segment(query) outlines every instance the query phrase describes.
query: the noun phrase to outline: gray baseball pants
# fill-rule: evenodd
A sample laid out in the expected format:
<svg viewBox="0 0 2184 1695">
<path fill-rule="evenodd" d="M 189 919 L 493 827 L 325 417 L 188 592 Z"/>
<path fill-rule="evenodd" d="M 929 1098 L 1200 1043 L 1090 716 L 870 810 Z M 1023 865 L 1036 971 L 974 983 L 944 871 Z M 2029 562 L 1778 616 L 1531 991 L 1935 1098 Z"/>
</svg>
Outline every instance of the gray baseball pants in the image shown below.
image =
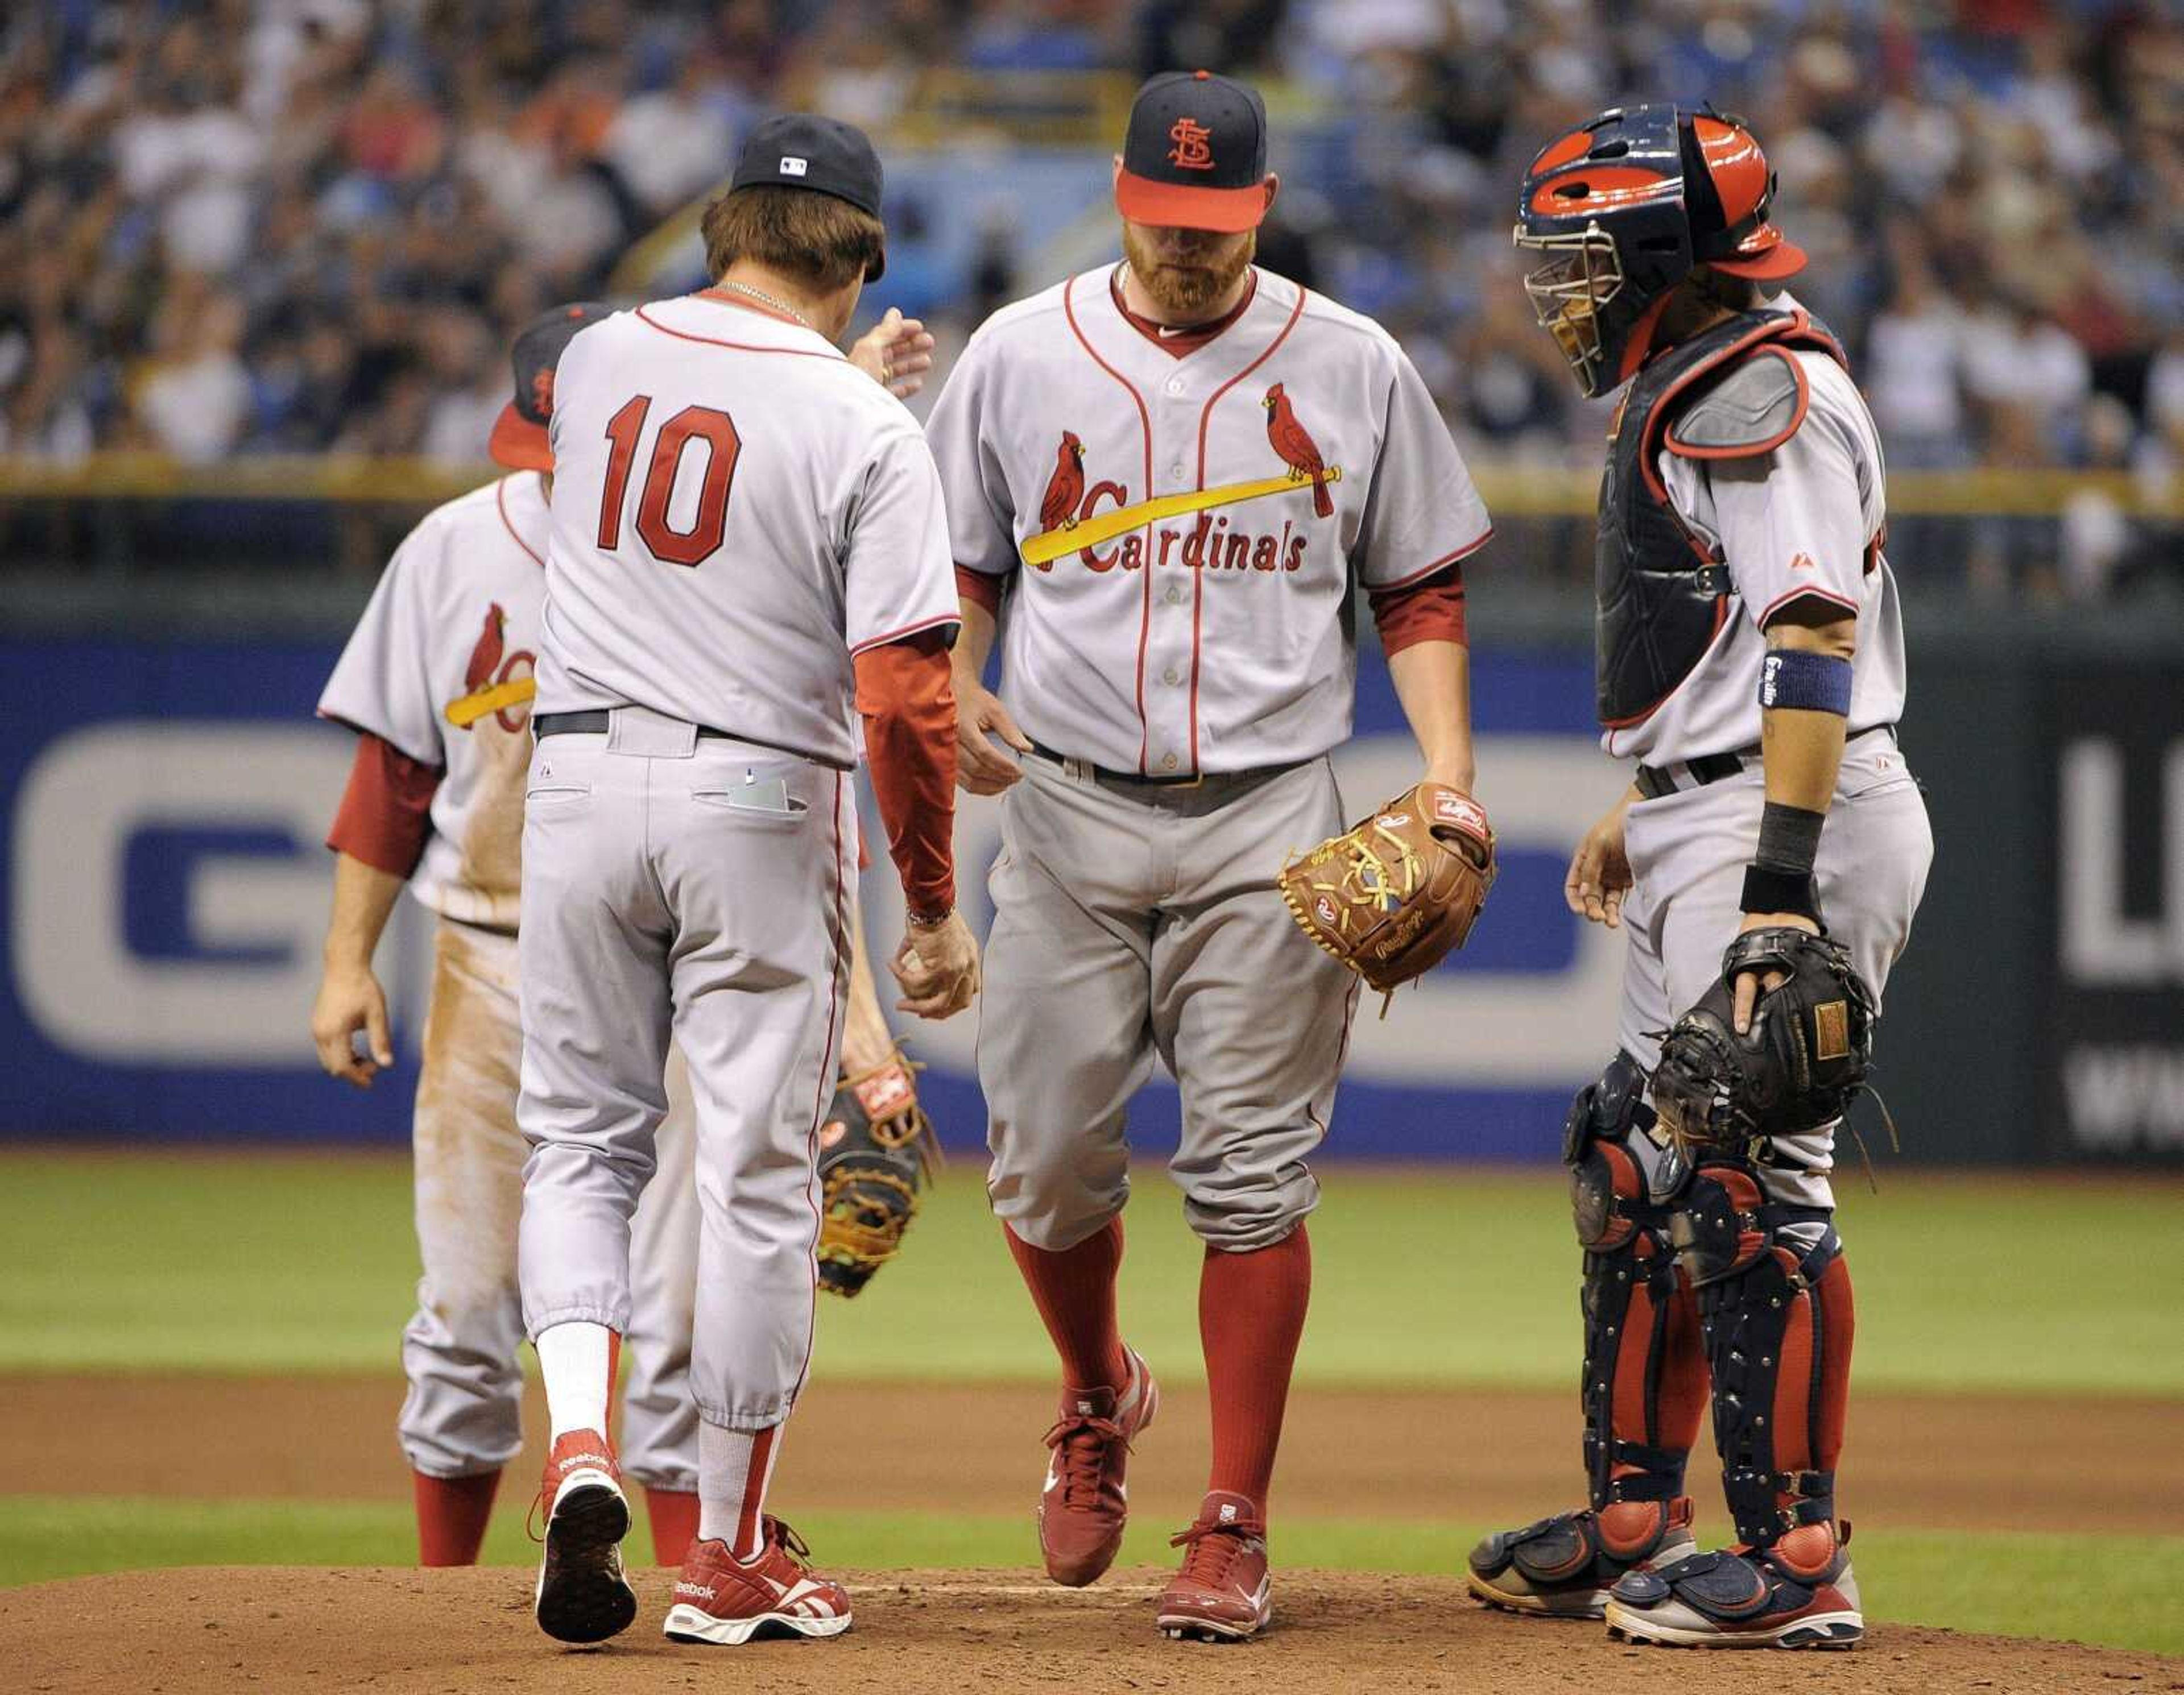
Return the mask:
<svg viewBox="0 0 2184 1695">
<path fill-rule="evenodd" d="M 719 1427 L 755 1431 L 785 1419 L 805 1377 L 812 1345 L 819 1211 L 816 1136 L 834 1076 L 849 962 L 848 915 L 855 898 L 856 816 L 849 775 L 794 756 L 740 742 L 697 737 L 693 726 L 638 708 L 621 708 L 608 734 L 552 736 L 534 748 L 526 796 L 521 970 L 524 1040 L 519 1122 L 528 1143 L 520 1255 L 525 1320 L 532 1337 L 563 1321 L 584 1320 L 624 1331 L 631 1320 L 630 1218 L 655 1160 L 655 1133 L 667 1108 L 660 1081 L 671 1035 L 689 1067 L 700 1225 L 690 1379 L 699 1415 Z"/>
<path fill-rule="evenodd" d="M 1756 842 L 1764 800 L 1763 770 L 1755 753 L 1737 776 L 1632 804 L 1626 822 L 1626 849 L 1635 882 L 1622 909 L 1629 941 L 1619 1034 L 1622 1048 L 1650 1072 L 1658 1058 L 1661 1036 L 1719 977 L 1724 952 L 1740 928 L 1743 875 Z M 1878 998 L 1908 939 L 1932 859 L 1933 842 L 1923 797 L 1889 729 L 1865 732 L 1847 746 L 1814 866 L 1822 912 L 1829 932 L 1848 947 L 1856 967 Z M 1774 1200 L 1800 1205 L 1833 1208 L 1834 1126 L 1808 1135 L 1773 1138 L 1761 1181 Z M 1650 1167 L 1658 1151 L 1647 1137 L 1630 1138 L 1641 1163 Z"/>
<path fill-rule="evenodd" d="M 422 1264 L 416 1310 L 403 1334 L 402 1357 L 409 1387 L 397 1426 L 402 1448 L 414 1470 L 434 1477 L 456 1477 L 501 1469 L 520 1449 L 522 1374 L 516 1357 L 524 1333 L 516 1270 L 526 1146 L 515 1123 L 521 1041 L 515 936 L 443 919 L 436 936 L 434 978 L 413 1123 L 415 1226 Z M 695 1489 L 697 1420 L 688 1381 L 698 1236 L 688 1087 L 679 1055 L 671 1059 L 666 1081 L 669 1110 L 659 1134 L 660 1177 L 646 1187 L 635 1214 L 632 1256 L 638 1284 L 627 1345 L 631 1364 L 624 1397 L 621 1456 L 627 1472 L 650 1488 Z"/>
<path fill-rule="evenodd" d="M 1193 1230 L 1210 1245 L 1240 1253 L 1285 1237 L 1318 1203 L 1318 1185 L 1305 1162 L 1323 1138 L 1346 1041 L 1356 979 L 1297 929 L 1273 882 L 1283 859 L 1338 831 L 1344 823 L 1334 776 L 1323 757 L 1270 774 L 1210 777 L 1190 787 L 1101 778 L 1082 763 L 1032 755 L 1002 804 L 1003 846 L 989 880 L 995 914 L 986 951 L 977 1064 L 989 1109 L 989 1195 L 995 1214 L 1031 1246 L 1061 1251 L 1091 1235 L 1123 1207 L 1129 1191 L 1126 1103 L 1149 1077 L 1156 1054 L 1177 1080 L 1182 1096 L 1182 1142 L 1169 1165 Z"/>
</svg>

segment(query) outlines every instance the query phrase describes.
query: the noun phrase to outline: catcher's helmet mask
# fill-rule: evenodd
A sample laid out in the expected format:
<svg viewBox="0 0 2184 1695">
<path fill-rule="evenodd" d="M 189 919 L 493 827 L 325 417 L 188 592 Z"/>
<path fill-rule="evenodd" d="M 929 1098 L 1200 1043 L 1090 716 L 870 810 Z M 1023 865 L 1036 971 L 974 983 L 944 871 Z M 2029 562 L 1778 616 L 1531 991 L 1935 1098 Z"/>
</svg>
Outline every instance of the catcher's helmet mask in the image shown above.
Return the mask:
<svg viewBox="0 0 2184 1695">
<path fill-rule="evenodd" d="M 1542 149 L 1526 173 L 1513 238 L 1518 247 L 1547 256 L 1524 281 L 1539 323 L 1554 337 L 1587 397 L 1607 394 L 1635 374 L 1650 353 L 1656 325 L 1671 292 L 1700 264 L 1764 283 L 1785 279 L 1802 267 L 1805 256 L 1769 220 L 1775 181 L 1756 139 L 1740 119 L 1658 103 L 1605 112 Z"/>
</svg>

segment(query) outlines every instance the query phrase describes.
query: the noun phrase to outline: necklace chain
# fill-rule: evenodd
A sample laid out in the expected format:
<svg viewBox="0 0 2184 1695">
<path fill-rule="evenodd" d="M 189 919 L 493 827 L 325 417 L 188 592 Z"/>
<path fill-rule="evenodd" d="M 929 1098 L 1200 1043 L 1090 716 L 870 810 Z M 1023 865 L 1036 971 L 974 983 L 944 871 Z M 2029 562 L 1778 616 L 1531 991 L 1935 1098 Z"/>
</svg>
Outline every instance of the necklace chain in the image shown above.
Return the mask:
<svg viewBox="0 0 2184 1695">
<path fill-rule="evenodd" d="M 719 288 L 740 293 L 783 313 L 809 330 L 814 327 L 805 315 L 786 303 L 755 287 L 738 281 L 723 280 L 716 286 Z"/>
</svg>

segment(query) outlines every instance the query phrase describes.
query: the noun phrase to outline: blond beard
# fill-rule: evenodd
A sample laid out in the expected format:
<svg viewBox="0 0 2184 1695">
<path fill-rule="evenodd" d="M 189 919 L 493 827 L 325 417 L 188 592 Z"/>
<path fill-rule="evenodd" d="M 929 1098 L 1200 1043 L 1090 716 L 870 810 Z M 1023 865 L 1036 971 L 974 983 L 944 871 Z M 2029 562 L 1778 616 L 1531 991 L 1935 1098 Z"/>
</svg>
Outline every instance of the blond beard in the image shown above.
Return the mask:
<svg viewBox="0 0 2184 1695">
<path fill-rule="evenodd" d="M 1140 239 L 1134 227 L 1125 221 L 1123 227 L 1123 250 L 1131 271 L 1162 313 L 1184 324 L 1202 316 L 1234 286 L 1256 254 L 1256 231 L 1251 231 L 1215 264 L 1178 264 L 1164 263 L 1150 244 Z"/>
</svg>

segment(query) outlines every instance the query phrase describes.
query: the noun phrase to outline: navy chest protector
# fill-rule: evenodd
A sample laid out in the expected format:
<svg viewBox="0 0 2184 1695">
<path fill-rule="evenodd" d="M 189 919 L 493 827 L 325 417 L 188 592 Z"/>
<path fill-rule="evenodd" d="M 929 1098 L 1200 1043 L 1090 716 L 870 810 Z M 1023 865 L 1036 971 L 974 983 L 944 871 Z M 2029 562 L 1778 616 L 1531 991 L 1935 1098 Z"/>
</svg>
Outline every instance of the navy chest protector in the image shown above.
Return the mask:
<svg viewBox="0 0 2184 1695">
<path fill-rule="evenodd" d="M 1733 586 L 1726 564 L 1675 514 L 1656 464 L 1661 449 L 1700 460 L 1755 457 L 1772 451 L 1794 435 L 1808 411 L 1808 381 L 1793 351 L 1816 348 L 1844 363 L 1842 350 L 1826 328 L 1799 310 L 1750 312 L 1730 318 L 1652 359 L 1633 380 L 1618 411 L 1600 491 L 1596 551 L 1596 709 L 1604 728 L 1624 728 L 1648 718 L 1696 665 L 1721 631 Z"/>
</svg>

